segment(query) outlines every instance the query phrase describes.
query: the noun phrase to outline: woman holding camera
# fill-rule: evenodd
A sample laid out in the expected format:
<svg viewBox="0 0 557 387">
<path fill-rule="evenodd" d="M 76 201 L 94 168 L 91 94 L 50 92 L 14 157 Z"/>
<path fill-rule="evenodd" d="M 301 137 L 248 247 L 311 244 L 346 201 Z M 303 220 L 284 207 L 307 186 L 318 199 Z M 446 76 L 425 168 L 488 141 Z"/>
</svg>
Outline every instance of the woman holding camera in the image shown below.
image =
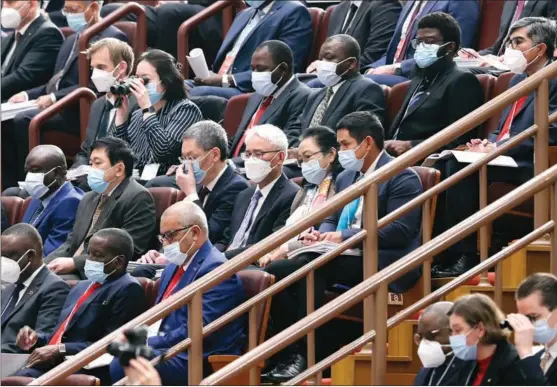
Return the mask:
<svg viewBox="0 0 557 387">
<path fill-rule="evenodd" d="M 188 99 L 182 76 L 178 70 L 175 59 L 169 54 L 160 50 L 153 49 L 141 54 L 136 73 L 137 78 L 129 79 L 131 95 L 136 98 L 139 109 L 133 113 L 128 121 L 128 96 L 123 96 L 121 106 L 116 109 L 114 135 L 128 142 L 134 151 L 136 159 L 135 168 L 141 169 L 149 164 L 159 164 L 159 172 L 164 172 L 177 161 L 181 154 L 181 143 L 184 132 L 193 124 L 203 119 L 199 108 Z"/>
</svg>

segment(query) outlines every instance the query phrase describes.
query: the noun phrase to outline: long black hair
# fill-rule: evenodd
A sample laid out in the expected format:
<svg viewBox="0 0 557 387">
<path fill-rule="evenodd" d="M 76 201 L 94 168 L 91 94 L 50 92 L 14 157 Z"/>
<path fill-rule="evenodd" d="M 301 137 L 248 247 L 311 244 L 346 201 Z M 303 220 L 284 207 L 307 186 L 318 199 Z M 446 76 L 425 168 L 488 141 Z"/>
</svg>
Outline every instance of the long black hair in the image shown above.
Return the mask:
<svg viewBox="0 0 557 387">
<path fill-rule="evenodd" d="M 331 165 L 331 169 L 333 181 L 336 180 L 337 175 L 342 171 L 338 156 L 339 146 L 337 141 L 336 132 L 327 126 L 318 125 L 307 129 L 300 137 L 300 142 L 305 139 L 312 138 L 323 153 L 330 153 L 331 148 L 336 149 L 336 155 L 334 160 Z"/>
<path fill-rule="evenodd" d="M 163 97 L 167 101 L 175 101 L 187 98 L 187 92 L 184 84 L 184 80 L 178 69 L 176 59 L 171 55 L 164 51 L 157 49 L 152 49 L 145 52 L 138 58 L 138 63 L 145 60 L 154 67 L 158 74 L 165 91 Z"/>
</svg>

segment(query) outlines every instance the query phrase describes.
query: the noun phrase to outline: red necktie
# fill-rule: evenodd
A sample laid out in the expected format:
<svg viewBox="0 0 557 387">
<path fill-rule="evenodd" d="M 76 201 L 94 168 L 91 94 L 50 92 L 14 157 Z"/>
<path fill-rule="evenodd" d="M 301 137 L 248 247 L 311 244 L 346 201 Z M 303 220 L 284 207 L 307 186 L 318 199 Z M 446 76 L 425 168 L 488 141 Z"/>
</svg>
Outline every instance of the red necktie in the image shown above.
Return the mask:
<svg viewBox="0 0 557 387">
<path fill-rule="evenodd" d="M 256 112 L 253 117 L 240 140 L 235 150 L 234 149 L 233 157 L 238 157 L 238 156 L 245 141 L 246 136 L 249 130 L 254 126 L 258 124 L 265 111 L 271 103 L 274 97 L 270 96 L 263 101 Z"/>
<path fill-rule="evenodd" d="M 506 119 L 501 131 L 497 137 L 496 141 L 498 142 L 506 137 L 510 130 L 513 121 L 516 116 L 522 108 L 528 96 L 523 96 L 513 104 L 513 106 Z"/>
<path fill-rule="evenodd" d="M 405 35 L 401 39 L 397 47 L 394 57 L 394 63 L 400 62 L 404 59 L 409 43 L 411 40 L 413 27 L 421 8 L 422 1 L 418 1 L 408 23 Z"/>
<path fill-rule="evenodd" d="M 181 279 L 181 278 L 185 271 L 184 271 L 183 267 L 178 267 L 171 280 L 165 291 L 161 300 L 162 301 L 169 297 L 172 293 L 177 285 Z"/>
<path fill-rule="evenodd" d="M 62 336 L 66 330 L 67 326 L 75 314 L 82 304 L 86 301 L 88 297 L 92 295 L 96 289 L 97 289 L 102 285 L 99 283 L 93 283 L 80 298 L 79 298 L 71 312 L 64 322 L 60 326 L 56 332 L 54 333 L 49 342 L 48 345 L 57 345 L 61 343 Z"/>
</svg>

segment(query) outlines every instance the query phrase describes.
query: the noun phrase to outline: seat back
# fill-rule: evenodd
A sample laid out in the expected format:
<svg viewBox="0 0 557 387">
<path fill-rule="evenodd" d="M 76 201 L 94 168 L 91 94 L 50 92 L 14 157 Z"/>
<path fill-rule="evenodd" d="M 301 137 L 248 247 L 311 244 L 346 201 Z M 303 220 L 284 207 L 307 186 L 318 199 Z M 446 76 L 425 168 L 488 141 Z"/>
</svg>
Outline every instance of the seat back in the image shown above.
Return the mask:
<svg viewBox="0 0 557 387">
<path fill-rule="evenodd" d="M 241 121 L 243 113 L 247 105 L 249 99 L 251 95 L 251 93 L 235 96 L 229 99 L 226 107 L 224 115 L 223 126 L 226 131 L 228 138 L 232 139 L 236 133 L 238 127 Z"/>
<path fill-rule="evenodd" d="M 387 117 L 386 130 L 388 130 L 394 121 L 403 104 L 407 92 L 411 81 L 407 81 L 396 85 L 391 88 L 388 93 L 387 106 Z"/>
<path fill-rule="evenodd" d="M 311 14 L 313 35 L 312 38 L 312 44 L 311 49 L 308 56 L 306 65 L 308 65 L 314 61 L 317 57 L 320 47 L 319 41 L 320 37 L 320 31 L 323 19 L 325 15 L 325 11 L 323 9 L 315 7 L 310 7 L 309 10 Z"/>
<path fill-rule="evenodd" d="M 137 22 L 127 21 L 119 21 L 115 23 L 114 22 L 114 26 L 119 29 L 126 34 L 128 40 L 128 44 L 134 49 L 134 52 L 137 52 L 135 45 L 136 39 Z"/>
<path fill-rule="evenodd" d="M 494 86 L 497 78 L 489 74 L 481 74 L 476 76 L 480 83 L 483 89 L 484 93 L 484 103 L 488 101 L 492 98 Z M 484 122 L 481 128 L 479 134 L 480 138 L 485 138 L 489 132 L 488 133 L 490 121 L 489 119 Z"/>
<path fill-rule="evenodd" d="M 22 211 L 24 203 L 24 199 L 16 196 L 1 196 L 1 203 L 3 207 L 10 225 L 13 225 L 21 222 L 21 220 L 23 217 L 23 213 Z"/>
<path fill-rule="evenodd" d="M 328 29 L 331 15 L 335 6 L 337 5 L 332 5 L 327 8 L 323 17 L 320 24 L 318 38 L 316 43 L 315 52 L 315 58 L 318 58 L 320 48 L 324 42 L 327 38 L 328 34 Z"/>
<path fill-rule="evenodd" d="M 145 309 L 149 309 L 155 305 L 156 300 L 160 283 L 160 278 L 154 281 L 150 279 L 142 277 L 138 277 L 136 278 L 142 287 L 145 293 L 147 304 Z"/>
<path fill-rule="evenodd" d="M 434 168 L 415 166 L 413 169 L 418 175 L 422 184 L 423 190 L 425 192 L 439 183 L 441 178 L 440 171 Z M 431 220 L 431 225 L 433 228 L 433 221 L 435 217 L 435 213 L 437 201 L 437 194 L 431 200 L 431 210 L 430 214 Z"/>
<path fill-rule="evenodd" d="M 74 374 L 76 375 L 71 375 L 54 385 L 63 386 L 100 386 L 100 380 L 94 376 L 82 374 Z M 8 386 L 25 386 L 29 384 L 34 380 L 32 377 L 16 376 L 8 376 L 10 377 L 3 378 L 0 382 L 1 385 Z"/>
<path fill-rule="evenodd" d="M 166 209 L 176 202 L 178 197 L 178 190 L 173 188 L 167 187 L 153 187 L 148 189 L 153 197 L 155 205 L 156 215 L 157 221 L 158 221 Z"/>
<path fill-rule="evenodd" d="M 263 271 L 257 270 L 243 270 L 237 273 L 243 286 L 245 297 L 246 299 L 250 299 L 273 285 L 275 281 L 275 277 L 272 275 Z M 271 296 L 265 302 L 259 303 L 256 307 L 256 325 L 259 330 L 257 333 L 258 341 L 258 345 L 264 341 L 270 312 L 271 302 Z"/>
<path fill-rule="evenodd" d="M 479 50 L 488 48 L 496 42 L 499 32 L 501 15 L 505 1 L 496 0 L 481 0 L 481 7 L 479 25 L 477 32 L 477 47 Z"/>
<path fill-rule="evenodd" d="M 494 82 L 491 98 L 494 98 L 506 91 L 508 89 L 510 80 L 515 74 L 511 72 L 500 74 Z M 486 136 L 498 129 L 497 128 L 502 115 L 502 112 L 492 116 L 484 125 L 484 132 Z"/>
<path fill-rule="evenodd" d="M 29 206 L 31 201 L 32 201 L 32 197 L 27 197 L 24 201 L 20 214 L 20 216 L 18 219 L 18 223 L 23 221 L 23 217 Z"/>
<path fill-rule="evenodd" d="M 72 28 L 68 27 L 61 27 L 60 29 L 65 39 L 66 38 L 67 38 L 75 33 L 75 32 Z"/>
<path fill-rule="evenodd" d="M 208 95 L 206 96 L 195 96 L 190 98 L 191 101 L 197 105 L 200 110 L 202 114 L 204 119 L 214 121 L 218 123 L 222 122 L 224 118 L 224 114 L 228 100 L 222 97 L 216 96 L 212 96 Z"/>
</svg>

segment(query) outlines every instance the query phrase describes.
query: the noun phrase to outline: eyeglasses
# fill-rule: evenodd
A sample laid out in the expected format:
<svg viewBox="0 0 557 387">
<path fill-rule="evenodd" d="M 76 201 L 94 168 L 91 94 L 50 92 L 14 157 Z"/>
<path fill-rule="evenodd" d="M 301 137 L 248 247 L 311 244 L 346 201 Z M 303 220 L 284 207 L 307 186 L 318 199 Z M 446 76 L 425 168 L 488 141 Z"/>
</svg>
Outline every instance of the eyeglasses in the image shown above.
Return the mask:
<svg viewBox="0 0 557 387">
<path fill-rule="evenodd" d="M 272 153 L 276 153 L 282 151 L 280 150 L 274 150 L 270 151 L 257 151 L 253 152 L 247 151 L 241 154 L 241 157 L 244 161 L 253 157 L 258 159 L 262 159 L 262 158 L 265 154 Z"/>
<path fill-rule="evenodd" d="M 314 156 L 317 154 L 324 153 L 320 151 L 318 151 L 314 153 L 307 156 L 303 156 L 299 159 L 297 160 L 297 164 L 301 169 L 302 165 L 303 164 L 312 161 L 313 156 Z M 317 160 L 321 160 L 319 159 L 323 158 L 323 154 L 322 156 L 316 159 Z"/>
<path fill-rule="evenodd" d="M 157 235 L 157 239 L 158 239 L 160 243 L 164 243 L 166 241 L 170 242 L 174 234 L 175 234 L 178 232 L 187 230 L 193 226 L 186 226 L 186 227 L 179 229 L 171 231 Z"/>
<path fill-rule="evenodd" d="M 419 39 L 413 39 L 412 41 L 411 39 L 411 44 L 414 49 L 417 49 L 417 47 L 423 44 L 424 45 L 429 45 L 442 43 L 442 41 L 434 39 L 423 40 Z"/>
<path fill-rule="evenodd" d="M 514 49 L 515 49 L 520 45 L 526 41 L 524 38 L 519 36 L 508 40 L 505 44 L 506 48 L 510 47 Z"/>
</svg>

